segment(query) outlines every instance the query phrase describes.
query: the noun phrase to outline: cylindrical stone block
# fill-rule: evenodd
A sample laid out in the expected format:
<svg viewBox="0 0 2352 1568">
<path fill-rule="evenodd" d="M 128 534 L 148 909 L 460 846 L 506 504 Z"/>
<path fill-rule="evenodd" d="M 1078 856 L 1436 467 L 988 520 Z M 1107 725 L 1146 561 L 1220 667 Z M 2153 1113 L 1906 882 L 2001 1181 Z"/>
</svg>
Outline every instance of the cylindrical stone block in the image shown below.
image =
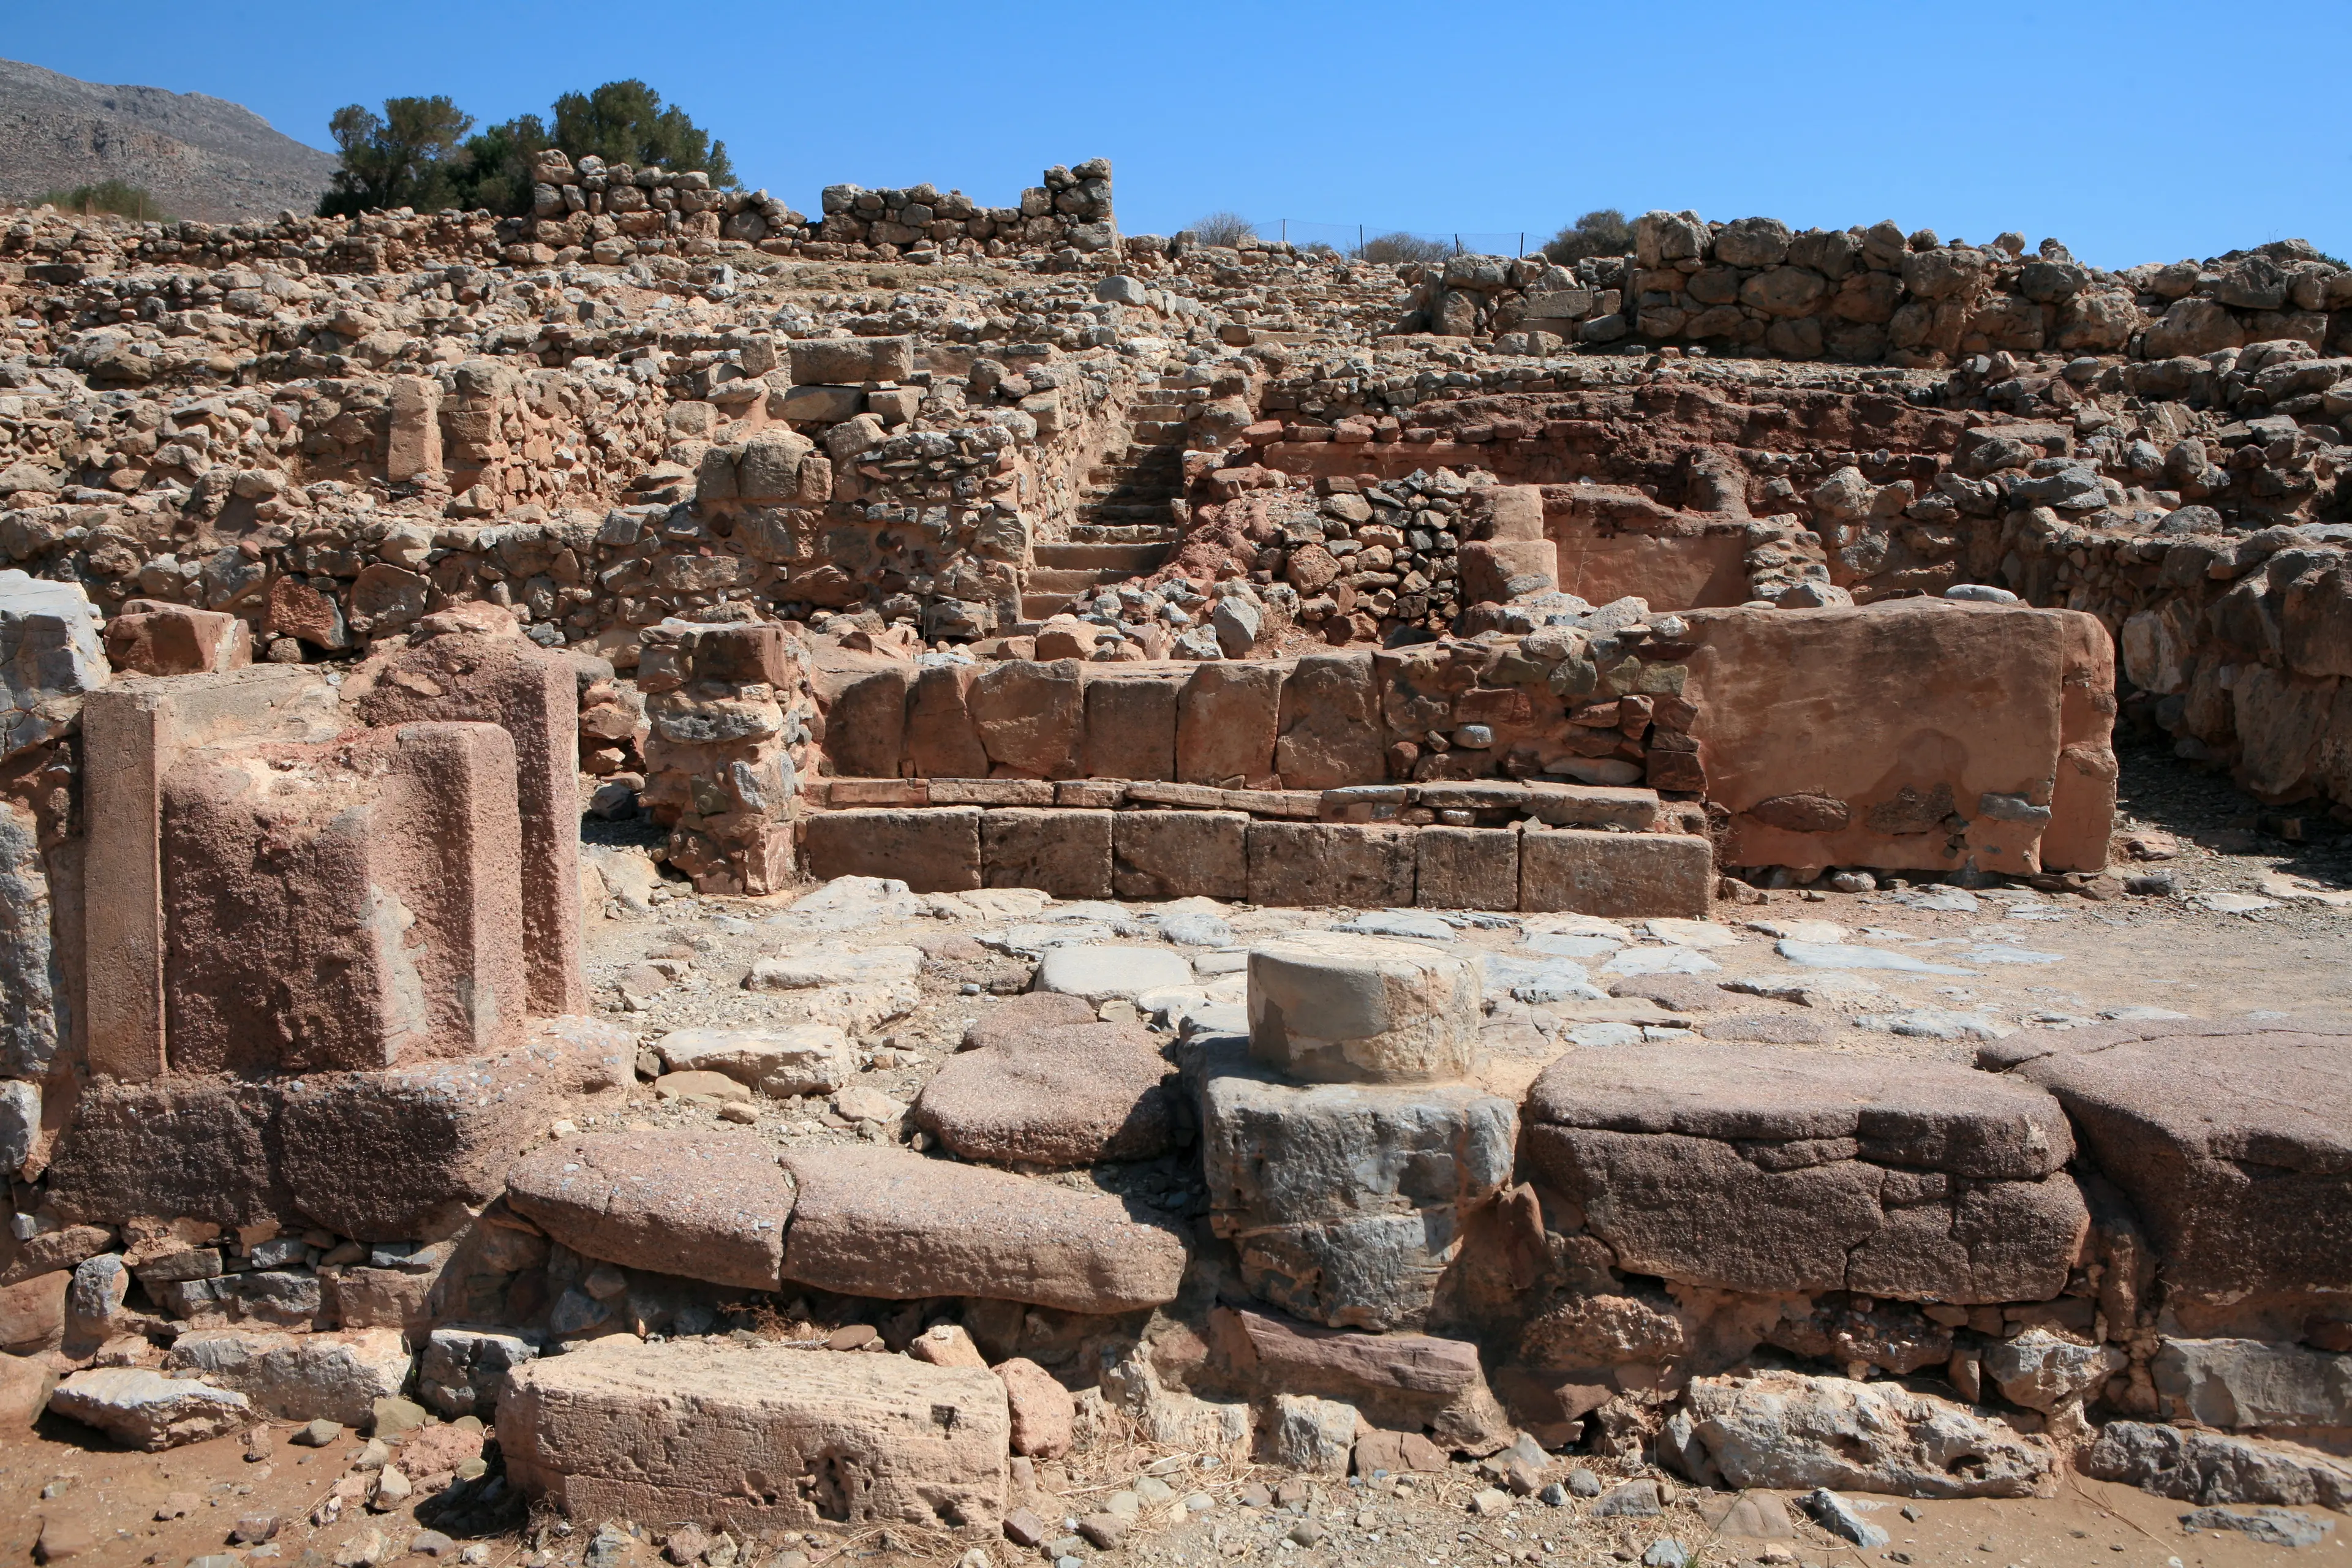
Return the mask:
<svg viewBox="0 0 2352 1568">
<path fill-rule="evenodd" d="M 1474 963 L 1419 942 L 1337 932 L 1308 932 L 1268 941 L 1252 949 L 1247 968 L 1252 1057 L 1297 1079 L 1324 1082 L 1423 1082 L 1462 1079 L 1473 1070 L 1482 1012 L 1478 968 Z"/>
</svg>

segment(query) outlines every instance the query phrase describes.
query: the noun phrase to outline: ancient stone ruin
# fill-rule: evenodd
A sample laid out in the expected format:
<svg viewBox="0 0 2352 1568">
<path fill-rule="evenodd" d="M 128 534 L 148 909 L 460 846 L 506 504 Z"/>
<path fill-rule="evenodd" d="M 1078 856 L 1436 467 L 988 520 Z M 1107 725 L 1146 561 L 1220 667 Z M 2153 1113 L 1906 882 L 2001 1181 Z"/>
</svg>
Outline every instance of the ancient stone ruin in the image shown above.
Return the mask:
<svg viewBox="0 0 2352 1568">
<path fill-rule="evenodd" d="M 551 156 L 529 219 L 403 213 L 223 227 L 14 213 L 0 238 L 0 1411 L 142 1451 L 292 1430 L 344 1468 L 281 1527 L 347 1565 L 501 1542 L 499 1561 L 806 1565 L 852 1543 L 968 1566 L 1166 1551 L 1378 1558 L 1444 1509 L 1507 1562 L 1601 1550 L 1678 1568 L 1701 1539 L 1885 1545 L 1893 1500 L 2051 1499 L 2069 1476 L 2140 1487 L 2267 1541 L 2319 1531 L 2352 1496 L 2352 1030 L 2307 1013 L 2198 1017 L 2130 995 L 2085 1012 L 1987 986 L 2062 959 L 2036 933 L 2183 890 L 2120 862 L 2170 852 L 2117 828 L 2118 736 L 2214 773 L 2298 822 L 2352 818 L 2352 271 L 2298 242 L 2110 273 L 2042 244 L 1647 213 L 1623 258 L 1371 263 L 1118 232 L 1107 163 L 1059 168 L 1000 208 L 950 192 L 828 187 L 814 218 L 698 175 Z M 45 1560 L 73 1554 L 64 1512 L 37 1525 Z"/>
</svg>

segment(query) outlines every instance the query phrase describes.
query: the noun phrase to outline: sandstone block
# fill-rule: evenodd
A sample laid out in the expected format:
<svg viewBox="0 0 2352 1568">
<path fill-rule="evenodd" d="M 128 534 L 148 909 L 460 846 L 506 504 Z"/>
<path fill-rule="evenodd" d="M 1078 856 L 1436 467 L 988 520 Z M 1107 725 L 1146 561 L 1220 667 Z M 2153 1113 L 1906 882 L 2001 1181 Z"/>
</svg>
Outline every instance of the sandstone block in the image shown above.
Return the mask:
<svg viewBox="0 0 2352 1568">
<path fill-rule="evenodd" d="M 1516 829 L 1422 827 L 1413 835 L 1416 858 L 1416 901 L 1419 907 L 1464 910 L 1516 910 L 1518 904 L 1520 834 Z"/>
<path fill-rule="evenodd" d="M 258 1412 L 276 1418 L 301 1422 L 324 1418 L 354 1428 L 370 1421 L 376 1400 L 400 1395 L 413 1361 L 399 1329 L 381 1327 L 349 1331 L 299 1334 L 242 1328 L 190 1331 L 178 1337 L 165 1363 L 166 1371 L 194 1370 L 211 1384 L 242 1394 Z"/>
<path fill-rule="evenodd" d="M 2083 1196 L 2063 1168 L 2074 1149 L 2066 1121 L 2053 1100 L 2001 1079 L 1948 1064 L 1754 1046 L 1729 1058 L 1719 1048 L 1660 1046 L 1636 1053 L 1581 1051 L 1560 1059 L 1535 1080 L 1525 1103 L 1529 1159 L 1543 1179 L 1584 1208 L 1586 1225 L 1628 1272 L 1754 1293 L 1845 1289 L 1875 1296 L 1964 1303 L 2049 1300 L 2063 1287 L 2089 1220 Z"/>
<path fill-rule="evenodd" d="M 241 668 L 251 664 L 251 633 L 247 622 L 232 615 L 153 601 L 131 600 L 106 628 L 108 661 L 120 672 L 153 676 L 174 676 Z"/>
<path fill-rule="evenodd" d="M 1327 1082 L 1419 1082 L 1465 1078 L 1474 1068 L 1481 1015 L 1479 973 L 1474 965 L 1428 944 L 1325 931 L 1274 939 L 1254 946 L 1247 961 L 1252 1055 L 1270 1067 L 1297 1079 Z"/>
<path fill-rule="evenodd" d="M 32 1426 L 47 1408 L 48 1400 L 58 1381 L 58 1373 L 42 1358 L 0 1354 L 0 1430 L 16 1432 Z"/>
<path fill-rule="evenodd" d="M 1528 793 L 1528 810 L 1548 826 L 1557 827 L 1620 828 L 1632 833 L 1648 833 L 1655 823 L 1660 803 L 1654 791 L 1643 788 L 1562 784 L 1530 780 L 1525 786 Z"/>
<path fill-rule="evenodd" d="M 656 1041 L 653 1047 L 671 1071 L 714 1070 L 772 1098 L 831 1093 L 844 1087 L 857 1072 L 856 1055 L 843 1029 L 832 1024 L 810 1023 L 772 1030 L 698 1028 L 672 1031 Z"/>
<path fill-rule="evenodd" d="M 503 731 L 485 723 L 409 723 L 341 745 L 198 752 L 172 771 L 163 784 L 166 1000 L 172 1066 L 179 1071 L 354 1070 L 504 1049 L 517 1043 L 527 1005 L 522 899 L 512 859 L 520 835 L 513 743 Z"/>
<path fill-rule="evenodd" d="M 194 1379 L 176 1379 L 142 1368 L 95 1368 L 76 1373 L 57 1386 L 48 1402 L 52 1411 L 95 1428 L 126 1447 L 153 1452 L 238 1431 L 253 1424 L 258 1414 L 244 1394 Z"/>
<path fill-rule="evenodd" d="M 1273 663 L 1214 661 L 1198 664 L 1178 697 L 1176 776 L 1180 782 L 1215 785 L 1244 780 L 1242 787 L 1273 776 L 1284 669 Z"/>
<path fill-rule="evenodd" d="M 1196 896 L 1237 901 L 1249 896 L 1247 839 L 1251 818 L 1241 812 L 1181 811 L 1127 812 L 1114 814 L 1112 890 L 1120 899 L 1166 900 Z"/>
<path fill-rule="evenodd" d="M 806 845 L 811 873 L 821 880 L 849 875 L 899 879 L 917 892 L 966 891 L 981 887 L 980 810 L 975 807 L 933 807 L 903 811 L 858 809 L 819 813 L 805 819 Z"/>
<path fill-rule="evenodd" d="M 1465 1215 L 1495 1196 L 1510 1179 L 1518 1123 L 1510 1102 L 1467 1084 L 1387 1085 L 1297 1085 L 1251 1061 L 1243 1040 L 1207 1035 L 1193 1041 L 1183 1072 L 1201 1110 L 1203 1167 L 1215 1232 L 1234 1241 L 1244 1281 L 1258 1297 L 1301 1319 L 1330 1326 L 1382 1330 L 1419 1327 L 1425 1321 L 1442 1274 L 1460 1251 Z"/>
<path fill-rule="evenodd" d="M 1010 1421 L 1003 1384 L 984 1370 L 936 1367 L 898 1357 L 757 1348 L 689 1341 L 648 1344 L 615 1340 L 527 1363 L 512 1373 L 496 1426 L 512 1485 L 579 1521 L 631 1518 L 773 1531 L 827 1525 L 994 1529 L 1003 1509 Z"/>
<path fill-rule="evenodd" d="M 1043 663 L 1010 660 L 991 664 L 974 680 L 969 703 L 979 736 L 992 763 L 1019 777 L 1059 779 L 1076 776 L 1084 721 L 1084 699 L 1079 661 L 1065 659 Z"/>
<path fill-rule="evenodd" d="M 835 338 L 794 340 L 789 346 L 790 378 L 794 385 L 851 385 L 869 382 L 904 382 L 912 374 L 914 366 L 914 339 L 905 336 L 869 338 Z"/>
<path fill-rule="evenodd" d="M 1410 906 L 1413 901 L 1415 858 L 1410 828 L 1253 820 L 1247 831 L 1249 902 L 1275 907 L 1348 906 L 1368 908 Z"/>
<path fill-rule="evenodd" d="M 792 1281 L 850 1294 L 899 1300 L 965 1295 L 1016 1300 L 1091 1314 L 1126 1311 L 1173 1300 L 1183 1272 L 1186 1248 L 1177 1235 L 1157 1224 L 1135 1220 L 1120 1200 L 890 1149 L 834 1147 L 784 1157 L 800 1192 L 784 1260 L 784 1276 Z"/>
<path fill-rule="evenodd" d="M 2053 1473 L 2055 1457 L 2044 1441 L 2020 1436 L 2001 1422 L 1978 1416 L 1967 1407 L 1888 1382 L 1869 1383 L 1773 1371 L 1753 1377 L 1703 1377 L 1692 1381 L 1687 1397 L 1697 1440 L 1730 1487 L 1794 1489 L 1820 1487 L 1920 1498 L 2029 1497 L 2042 1491 Z"/>
<path fill-rule="evenodd" d="M 2168 1291 L 2225 1317 L 2275 1300 L 2352 1288 L 2352 1032 L 2180 1020 L 2116 1025 L 2074 1032 L 2028 1031 L 1982 1049 L 1979 1062 L 2045 1087 L 2060 1100 L 2106 1177 L 2126 1193 L 2156 1239 Z M 2258 1180 L 2246 1167 L 2256 1161 L 2264 1168 Z"/>
<path fill-rule="evenodd" d="M 845 677 L 826 706 L 826 752 L 839 775 L 895 780 L 905 748 L 908 711 L 914 671 L 908 666 L 894 664 Z"/>
<path fill-rule="evenodd" d="M 1098 810 L 1013 807 L 983 811 L 981 822 L 982 874 L 984 886 L 1038 889 L 1062 900 L 1107 899 L 1112 895 L 1112 812 Z"/>
<path fill-rule="evenodd" d="M 1086 681 L 1083 772 L 1087 777 L 1150 781 L 1174 780 L 1180 683 L 1168 679 L 1097 675 Z"/>
<path fill-rule="evenodd" d="M 1381 716 L 1371 656 L 1368 654 L 1308 655 L 1299 658 L 1283 687 L 1275 764 L 1286 789 L 1327 789 L 1375 782 L 1385 776 Z"/>
<path fill-rule="evenodd" d="M 905 754 L 917 778 L 984 777 L 991 764 L 980 740 L 970 707 L 971 690 L 981 671 L 971 665 L 952 665 L 923 668 L 917 673 L 906 717 Z"/>
<path fill-rule="evenodd" d="M 1071 1394 L 1044 1368 L 1027 1358 L 1013 1357 L 997 1364 L 992 1373 L 1005 1385 L 1010 1416 L 1010 1446 L 1013 1453 L 1042 1459 L 1055 1459 L 1068 1452 L 1074 1440 L 1076 1408 Z"/>
<path fill-rule="evenodd" d="M 1504 1445 L 1513 1426 L 1488 1387 L 1475 1345 L 1472 1342 L 1405 1332 L 1373 1334 L 1328 1329 L 1244 1308 L 1218 1307 L 1211 1314 L 1211 1331 L 1216 1348 L 1240 1379 L 1252 1387 L 1345 1401 L 1376 1426 L 1417 1436 L 1425 1430 L 1444 1448 L 1484 1454 Z"/>
<path fill-rule="evenodd" d="M 914 1105 L 916 1121 L 962 1159 L 1061 1168 L 1155 1158 L 1172 1148 L 1180 1110 L 1164 1080 L 1171 1070 L 1152 1036 L 1130 1024 L 1083 1022 L 1013 1032 L 998 1045 L 957 1055 L 925 1086 Z"/>
<path fill-rule="evenodd" d="M 713 1131 L 692 1133 L 596 1133 L 547 1145 L 508 1173 L 508 1201 L 553 1238 L 586 1257 L 654 1272 L 757 1289 L 774 1289 L 780 1279 L 784 1252 L 783 1235 L 794 1204 L 793 1185 L 779 1168 L 773 1148 L 753 1134 Z"/>
<path fill-rule="evenodd" d="M 581 956 L 579 879 L 579 677 L 568 654 L 541 647 L 520 636 L 449 631 L 362 666 L 343 689 L 367 723 L 381 728 L 423 721 L 490 723 L 505 731 L 511 741 L 520 833 L 505 842 L 503 866 L 520 883 L 528 985 L 527 1011 L 537 1017 L 592 1013 Z"/>
<path fill-rule="evenodd" d="M 0 1288 L 0 1352 L 26 1354 L 58 1346 L 66 1328 L 66 1300 L 74 1275 L 71 1269 L 60 1269 L 39 1275 Z"/>
<path fill-rule="evenodd" d="M 1678 917 L 1706 919 L 1714 879 L 1712 850 L 1706 838 L 1678 834 L 1616 833 L 1570 829 L 1523 833 L 1519 851 L 1519 909 L 1524 911 L 1562 911 L 1616 918 Z"/>
</svg>

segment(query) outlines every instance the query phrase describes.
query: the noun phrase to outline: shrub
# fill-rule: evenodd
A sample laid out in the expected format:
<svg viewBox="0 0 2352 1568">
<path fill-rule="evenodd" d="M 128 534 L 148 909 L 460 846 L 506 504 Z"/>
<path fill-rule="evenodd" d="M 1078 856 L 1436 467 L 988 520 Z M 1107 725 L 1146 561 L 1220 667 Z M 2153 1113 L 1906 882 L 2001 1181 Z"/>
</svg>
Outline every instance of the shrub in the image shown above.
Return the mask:
<svg viewBox="0 0 2352 1568">
<path fill-rule="evenodd" d="M 1451 248 L 1444 242 L 1402 230 L 1370 237 L 1355 253 L 1358 259 L 1370 262 L 1390 264 L 1412 262 L 1428 262 L 1442 259 Z"/>
<path fill-rule="evenodd" d="M 1244 240 L 1255 237 L 1256 232 L 1251 221 L 1229 211 L 1216 211 L 1195 220 L 1186 230 L 1197 243 L 1205 246 L 1235 247 Z"/>
<path fill-rule="evenodd" d="M 105 213 L 142 220 L 162 220 L 169 216 L 151 193 L 120 180 L 110 179 L 100 183 L 80 184 L 69 190 L 54 190 L 37 197 L 33 205 L 49 204 L 63 211 L 80 213 Z"/>
<path fill-rule="evenodd" d="M 1622 213 L 1616 209 L 1598 209 L 1580 216 L 1572 226 L 1563 228 L 1543 247 L 1543 253 L 1554 262 L 1570 263 L 1590 257 L 1623 255 L 1632 249 L 1631 226 Z"/>
</svg>

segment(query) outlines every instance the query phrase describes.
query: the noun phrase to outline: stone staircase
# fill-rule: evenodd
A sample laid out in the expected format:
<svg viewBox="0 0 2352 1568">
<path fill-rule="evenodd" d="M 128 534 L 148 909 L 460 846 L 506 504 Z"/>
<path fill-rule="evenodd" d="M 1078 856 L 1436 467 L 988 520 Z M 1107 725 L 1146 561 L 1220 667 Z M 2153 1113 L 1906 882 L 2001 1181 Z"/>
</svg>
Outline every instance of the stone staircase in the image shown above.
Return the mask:
<svg viewBox="0 0 2352 1568">
<path fill-rule="evenodd" d="M 1162 564 L 1181 532 L 1171 503 L 1181 495 L 1183 453 L 1192 411 L 1209 396 L 1208 387 L 1184 384 L 1179 377 L 1163 375 L 1134 409 L 1128 445 L 1108 455 L 1087 476 L 1066 542 L 1042 542 L 1033 547 L 1033 565 L 1024 581 L 1022 605 L 1024 620 L 1035 621 L 1070 608 L 1075 600 L 1098 587 L 1150 574 Z"/>
</svg>

